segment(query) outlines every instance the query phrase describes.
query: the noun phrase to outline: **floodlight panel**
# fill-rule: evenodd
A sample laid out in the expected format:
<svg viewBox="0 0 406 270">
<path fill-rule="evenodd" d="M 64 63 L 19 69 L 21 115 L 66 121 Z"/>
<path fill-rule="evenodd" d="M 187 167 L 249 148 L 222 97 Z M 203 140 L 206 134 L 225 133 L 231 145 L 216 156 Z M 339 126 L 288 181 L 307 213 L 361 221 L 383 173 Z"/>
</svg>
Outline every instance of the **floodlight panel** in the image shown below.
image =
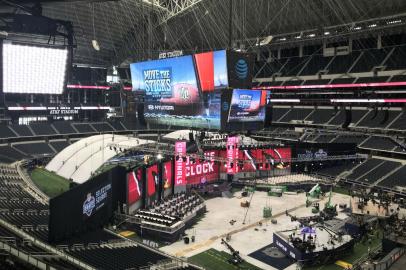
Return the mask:
<svg viewBox="0 0 406 270">
<path fill-rule="evenodd" d="M 15 44 L 7 43 L 3 43 L 3 93 L 18 93 L 41 94 L 61 94 L 64 90 L 66 75 L 66 71 L 68 56 L 68 50 L 64 49 Z"/>
</svg>

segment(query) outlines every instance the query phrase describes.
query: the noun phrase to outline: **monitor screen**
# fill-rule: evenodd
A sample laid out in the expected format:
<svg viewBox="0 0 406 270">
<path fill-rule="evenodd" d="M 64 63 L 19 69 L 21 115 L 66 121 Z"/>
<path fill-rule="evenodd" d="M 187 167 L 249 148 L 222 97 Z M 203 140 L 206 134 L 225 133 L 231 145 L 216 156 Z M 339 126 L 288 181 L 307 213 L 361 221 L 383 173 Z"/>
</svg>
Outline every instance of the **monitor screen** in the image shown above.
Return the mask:
<svg viewBox="0 0 406 270">
<path fill-rule="evenodd" d="M 4 42 L 2 47 L 3 63 L 3 93 L 10 93 L 43 94 L 62 94 L 66 83 L 66 72 L 68 57 L 68 50 L 64 49 L 15 44 Z"/>
<path fill-rule="evenodd" d="M 255 122 L 264 121 L 265 117 L 266 91 L 254 90 L 238 89 L 234 89 L 232 95 L 228 119 L 228 122 Z"/>
</svg>

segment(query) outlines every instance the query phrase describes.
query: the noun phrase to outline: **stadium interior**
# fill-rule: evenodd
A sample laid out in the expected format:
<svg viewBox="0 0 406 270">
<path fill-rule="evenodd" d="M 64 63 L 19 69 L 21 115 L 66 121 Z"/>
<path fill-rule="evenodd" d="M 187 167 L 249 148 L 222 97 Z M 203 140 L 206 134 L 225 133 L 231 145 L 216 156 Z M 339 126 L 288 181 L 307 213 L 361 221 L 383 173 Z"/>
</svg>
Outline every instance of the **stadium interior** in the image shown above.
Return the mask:
<svg viewBox="0 0 406 270">
<path fill-rule="evenodd" d="M 13 0 L 0 0 L 0 259 L 0 269 L 169 270 L 225 270 L 244 269 L 295 270 L 405 270 L 406 263 L 406 1 L 402 0 Z"/>
</svg>

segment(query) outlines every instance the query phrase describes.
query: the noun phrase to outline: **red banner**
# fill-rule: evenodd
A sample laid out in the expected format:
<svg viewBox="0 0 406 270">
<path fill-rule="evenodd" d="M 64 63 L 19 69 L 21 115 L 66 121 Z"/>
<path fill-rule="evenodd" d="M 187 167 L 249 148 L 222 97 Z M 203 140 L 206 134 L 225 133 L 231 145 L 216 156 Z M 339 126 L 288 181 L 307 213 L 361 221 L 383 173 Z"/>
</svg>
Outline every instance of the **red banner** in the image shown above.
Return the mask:
<svg viewBox="0 0 406 270">
<path fill-rule="evenodd" d="M 158 172 L 158 168 L 157 164 L 156 164 L 149 167 L 147 169 L 147 186 L 148 184 L 147 190 L 148 196 L 150 196 L 154 195 L 158 188 L 159 180 Z"/>
<path fill-rule="evenodd" d="M 183 161 L 183 157 L 186 157 L 186 142 L 183 141 L 179 141 L 175 143 L 175 186 L 180 185 L 184 185 L 186 184 L 185 175 L 185 162 Z"/>
<path fill-rule="evenodd" d="M 213 150 L 211 151 L 207 151 L 203 154 L 205 158 L 201 160 L 198 158 L 192 159 L 188 156 L 186 163 L 186 180 L 187 184 L 202 184 L 211 182 L 219 179 L 219 166 L 215 159 L 218 155 L 218 150 Z"/>
<path fill-rule="evenodd" d="M 139 169 L 135 172 L 133 171 L 127 174 L 127 183 L 128 195 L 127 202 L 128 200 L 128 205 L 132 205 L 140 199 L 142 195 L 142 186 L 141 173 L 141 169 Z"/>
<path fill-rule="evenodd" d="M 172 162 L 170 161 L 168 161 L 163 164 L 163 187 L 164 189 L 168 189 L 171 187 L 172 175 Z"/>
</svg>

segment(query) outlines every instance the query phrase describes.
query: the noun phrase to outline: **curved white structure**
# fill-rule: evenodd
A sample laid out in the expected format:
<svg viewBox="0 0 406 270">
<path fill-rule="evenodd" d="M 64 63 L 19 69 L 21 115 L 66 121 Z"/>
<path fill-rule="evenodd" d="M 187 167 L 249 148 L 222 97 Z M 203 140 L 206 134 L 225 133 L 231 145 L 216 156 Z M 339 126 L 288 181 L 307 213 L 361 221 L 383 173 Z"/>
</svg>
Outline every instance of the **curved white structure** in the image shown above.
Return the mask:
<svg viewBox="0 0 406 270">
<path fill-rule="evenodd" d="M 117 155 L 116 150 L 110 149 L 109 144 L 124 145 L 128 147 L 132 145 L 135 146 L 155 142 L 150 140 L 145 140 L 133 137 L 119 135 L 103 134 L 89 137 L 80 140 L 67 147 L 60 152 L 50 161 L 46 167 L 47 170 L 54 172 L 59 175 L 80 184 L 88 180 L 94 172 L 108 160 Z"/>
</svg>

